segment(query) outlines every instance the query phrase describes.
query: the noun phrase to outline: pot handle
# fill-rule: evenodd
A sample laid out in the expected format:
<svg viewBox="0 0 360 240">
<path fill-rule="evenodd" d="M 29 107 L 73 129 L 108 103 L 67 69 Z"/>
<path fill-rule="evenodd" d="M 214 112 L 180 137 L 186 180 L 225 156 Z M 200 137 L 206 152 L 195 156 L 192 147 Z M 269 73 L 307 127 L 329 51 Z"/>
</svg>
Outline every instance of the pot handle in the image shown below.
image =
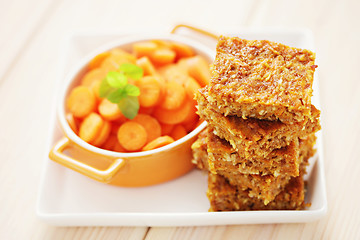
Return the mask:
<svg viewBox="0 0 360 240">
<path fill-rule="evenodd" d="M 180 25 L 176 25 L 172 30 L 171 33 L 174 34 L 175 34 L 178 29 L 181 28 L 186 28 L 202 34 L 210 37 L 215 39 L 216 40 L 220 37 L 217 35 L 202 29 L 188 25 L 184 24 L 178 24 Z"/>
<path fill-rule="evenodd" d="M 120 169 L 120 168 L 124 166 L 125 162 L 123 159 L 114 159 L 113 163 L 105 170 L 101 170 L 81 162 L 63 153 L 63 151 L 71 145 L 71 141 L 66 137 L 64 137 L 56 143 L 54 147 L 50 150 L 49 154 L 49 158 L 54 161 L 62 165 L 80 173 L 95 180 L 105 183 L 109 183 L 115 175 Z"/>
</svg>

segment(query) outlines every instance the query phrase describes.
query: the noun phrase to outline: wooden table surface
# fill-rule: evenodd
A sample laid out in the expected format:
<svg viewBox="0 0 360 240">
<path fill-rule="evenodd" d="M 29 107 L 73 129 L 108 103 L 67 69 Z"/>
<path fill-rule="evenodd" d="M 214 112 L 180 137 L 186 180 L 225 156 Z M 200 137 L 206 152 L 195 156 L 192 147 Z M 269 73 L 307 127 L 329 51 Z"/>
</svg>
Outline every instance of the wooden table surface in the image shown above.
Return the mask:
<svg viewBox="0 0 360 240">
<path fill-rule="evenodd" d="M 360 1 L 355 0 L 335 1 L 287 0 L 199 1 L 147 1 L 125 0 L 121 1 L 57 0 L 8 1 L 0 0 L 0 203 L 0 239 L 240 239 L 360 239 L 360 195 L 359 190 L 360 174 L 360 72 L 360 27 Z M 146 28 L 167 32 L 177 23 L 187 23 L 219 33 L 223 27 L 306 27 L 313 31 L 315 39 L 322 108 L 323 129 L 325 156 L 325 168 L 328 203 L 328 213 L 322 220 L 303 224 L 236 225 L 230 226 L 186 227 L 55 227 L 42 222 L 36 217 L 35 208 L 43 162 L 44 151 L 47 141 L 52 103 L 51 99 L 56 90 L 54 85 L 63 38 L 71 32 L 86 29 L 116 29 L 133 30 Z"/>
</svg>

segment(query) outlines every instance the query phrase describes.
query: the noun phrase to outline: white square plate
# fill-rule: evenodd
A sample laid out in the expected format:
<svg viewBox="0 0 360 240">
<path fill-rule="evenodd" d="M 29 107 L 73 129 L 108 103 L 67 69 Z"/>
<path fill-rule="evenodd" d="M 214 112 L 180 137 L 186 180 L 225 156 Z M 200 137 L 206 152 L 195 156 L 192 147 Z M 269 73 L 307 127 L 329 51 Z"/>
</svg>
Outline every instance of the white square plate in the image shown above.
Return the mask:
<svg viewBox="0 0 360 240">
<path fill-rule="evenodd" d="M 52 225 L 69 226 L 189 226 L 212 225 L 241 224 L 282 223 L 314 221 L 325 215 L 327 210 L 323 157 L 323 149 L 321 131 L 317 134 L 317 155 L 310 160 L 311 165 L 305 178 L 308 182 L 308 189 L 306 193 L 306 202 L 311 202 L 311 207 L 300 211 L 251 211 L 229 212 L 208 212 L 209 204 L 206 194 L 207 186 L 207 176 L 199 171 L 194 170 L 182 177 L 166 183 L 148 187 L 132 188 L 115 187 L 97 182 L 62 166 L 48 159 L 48 152 L 55 142 L 62 137 L 62 133 L 56 120 L 55 105 L 57 101 L 54 101 L 54 110 L 51 114 L 51 125 L 49 131 L 49 144 L 44 151 L 44 167 L 41 180 L 37 206 L 37 214 L 40 219 Z M 60 71 L 58 84 L 62 83 L 62 78 L 76 62 L 99 46 L 125 35 L 123 32 L 112 31 L 110 32 L 86 32 L 73 34 L 66 43 L 59 71 Z M 266 39 L 283 43 L 291 46 L 309 49 L 315 51 L 311 33 L 305 30 L 263 29 L 234 29 L 223 32 L 222 34 L 236 35 L 248 39 Z M 215 48 L 216 42 L 205 37 L 186 31 L 178 31 L 183 35 L 201 41 L 205 44 Z M 314 94 L 313 103 L 319 108 L 319 101 L 318 80 L 316 75 L 314 86 Z M 320 66 L 318 71 L 322 71 Z"/>
</svg>

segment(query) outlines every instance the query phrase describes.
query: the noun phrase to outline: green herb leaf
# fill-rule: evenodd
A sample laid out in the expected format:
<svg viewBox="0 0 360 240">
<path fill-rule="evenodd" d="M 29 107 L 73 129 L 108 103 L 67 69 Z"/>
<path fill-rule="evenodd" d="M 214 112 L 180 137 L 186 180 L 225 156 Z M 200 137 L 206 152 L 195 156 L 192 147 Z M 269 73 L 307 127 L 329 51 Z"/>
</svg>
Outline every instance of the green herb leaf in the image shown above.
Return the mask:
<svg viewBox="0 0 360 240">
<path fill-rule="evenodd" d="M 115 90 L 111 87 L 106 79 L 107 78 L 103 79 L 100 85 L 99 90 L 99 96 L 102 98 L 106 98 L 110 93 L 114 91 Z"/>
<path fill-rule="evenodd" d="M 111 71 L 107 74 L 106 79 L 107 81 L 111 87 L 116 88 L 122 88 L 126 86 L 127 84 L 127 80 L 126 76 L 122 73 Z"/>
<path fill-rule="evenodd" d="M 143 69 L 137 66 L 138 65 L 124 63 L 124 64 L 121 65 L 119 69 L 120 71 L 121 72 L 125 74 L 126 76 L 131 78 L 132 79 L 136 80 L 140 79 L 143 75 Z"/>
<path fill-rule="evenodd" d="M 139 110 L 139 102 L 137 96 L 141 95 L 140 94 L 140 89 L 134 85 L 128 83 L 128 77 L 136 80 L 141 78 L 143 74 L 143 70 L 139 67 L 133 64 L 123 64 L 119 67 L 120 72 L 111 71 L 107 74 L 106 78 L 102 80 L 99 90 L 99 96 L 102 98 L 107 98 L 111 102 L 117 104 L 122 113 L 129 119 L 133 119 L 137 114 Z"/>
<path fill-rule="evenodd" d="M 138 113 L 139 107 L 139 102 L 137 97 L 133 96 L 129 96 L 127 97 L 122 99 L 118 104 L 118 106 L 124 116 L 129 119 L 133 119 Z"/>
<path fill-rule="evenodd" d="M 125 91 L 125 89 L 117 89 L 108 94 L 106 98 L 111 102 L 114 103 L 119 103 L 119 101 L 127 97 L 127 95 Z"/>
<path fill-rule="evenodd" d="M 136 86 L 129 84 L 127 85 L 126 85 L 125 89 L 124 89 L 127 95 L 130 96 L 139 96 L 140 94 L 140 89 Z"/>
</svg>

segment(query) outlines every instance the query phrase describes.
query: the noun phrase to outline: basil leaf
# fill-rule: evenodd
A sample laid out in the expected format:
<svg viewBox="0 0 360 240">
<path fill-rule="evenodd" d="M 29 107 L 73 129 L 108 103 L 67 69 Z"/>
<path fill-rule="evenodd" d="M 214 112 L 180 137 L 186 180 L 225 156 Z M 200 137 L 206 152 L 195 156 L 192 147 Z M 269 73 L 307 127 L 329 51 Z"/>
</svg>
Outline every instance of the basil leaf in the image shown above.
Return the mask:
<svg viewBox="0 0 360 240">
<path fill-rule="evenodd" d="M 131 78 L 132 79 L 136 80 L 140 79 L 143 75 L 143 69 L 137 66 L 137 65 L 125 63 L 121 65 L 119 69 L 120 71 L 121 72 L 125 74 L 126 76 Z"/>
<path fill-rule="evenodd" d="M 99 90 L 99 96 L 102 98 L 106 98 L 110 93 L 114 91 L 115 90 L 111 87 L 106 79 L 103 79 L 100 85 Z"/>
<path fill-rule="evenodd" d="M 127 84 L 127 80 L 126 76 L 122 73 L 114 72 L 115 71 L 111 71 L 107 74 L 106 79 L 107 81 L 110 86 L 114 88 L 122 88 L 126 86 Z"/>
<path fill-rule="evenodd" d="M 115 91 L 109 93 L 106 98 L 111 102 L 114 103 L 119 103 L 119 101 L 125 98 L 126 98 L 127 95 L 125 91 L 123 90 L 125 89 L 118 89 L 114 90 Z"/>
<path fill-rule="evenodd" d="M 124 89 L 127 95 L 130 96 L 139 96 L 140 94 L 140 89 L 136 86 L 129 84 L 127 85 L 126 85 L 125 89 Z"/>
<path fill-rule="evenodd" d="M 137 97 L 133 96 L 127 96 L 127 97 L 122 99 L 118 104 L 118 106 L 124 116 L 129 119 L 133 119 L 138 113 L 139 107 L 139 102 Z"/>
</svg>

